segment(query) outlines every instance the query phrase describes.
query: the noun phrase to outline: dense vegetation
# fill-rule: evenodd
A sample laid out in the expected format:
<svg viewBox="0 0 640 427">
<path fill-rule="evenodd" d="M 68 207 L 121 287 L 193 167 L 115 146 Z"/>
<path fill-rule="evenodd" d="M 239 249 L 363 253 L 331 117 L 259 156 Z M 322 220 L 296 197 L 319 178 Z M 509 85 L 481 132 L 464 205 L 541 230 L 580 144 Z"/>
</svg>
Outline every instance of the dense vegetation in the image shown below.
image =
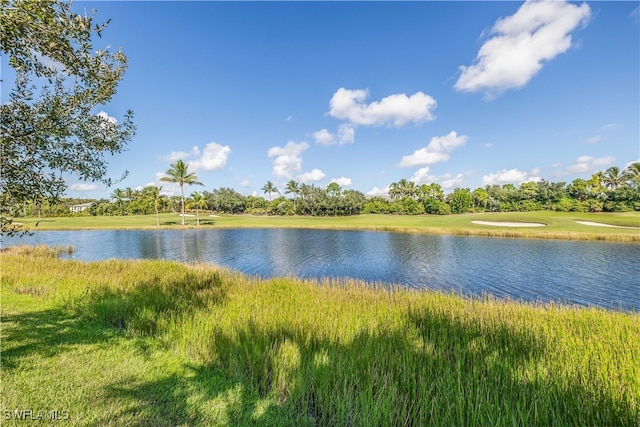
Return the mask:
<svg viewBox="0 0 640 427">
<path fill-rule="evenodd" d="M 530 305 L 492 299 L 472 300 L 449 294 L 375 288 L 356 281 L 315 282 L 281 278 L 262 280 L 205 265 L 190 266 L 158 260 L 132 261 L 115 260 L 90 263 L 59 260 L 51 249 L 23 247 L 1 252 L 2 330 L 2 408 L 66 409 L 71 425 L 502 425 L 636 425 L 640 419 L 640 368 L 636 360 L 640 350 L 639 314 L 552 305 Z"/>
<path fill-rule="evenodd" d="M 36 1 L 2 0 L 0 4 L 1 27 L 0 36 L 0 53 L 15 74 L 15 78 L 9 78 L 10 73 L 3 74 L 2 85 L 7 94 L 0 106 L 0 232 L 12 234 L 16 229 L 12 224 L 15 208 L 33 200 L 54 199 L 63 194 L 68 186 L 66 177 L 70 175 L 85 181 L 97 181 L 110 185 L 114 182 L 107 177 L 107 160 L 111 155 L 121 152 L 135 134 L 132 111 L 128 111 L 120 121 L 100 110 L 111 101 L 126 70 L 128 59 L 120 49 L 115 51 L 95 45 L 108 23 L 96 23 L 95 12 L 78 14 L 72 11 L 71 2 L 59 0 Z"/>
<path fill-rule="evenodd" d="M 575 179 L 571 183 L 542 181 L 521 183 L 517 188 L 514 184 L 492 185 L 475 189 L 457 188 L 447 195 L 438 183 L 418 185 L 405 179 L 392 183 L 388 188 L 389 197 L 367 197 L 359 191 L 342 188 L 334 181 L 325 188 L 289 181 L 282 194 L 270 181 L 263 188 L 266 198 L 253 195 L 245 196 L 230 187 L 192 193 L 185 206 L 192 211 L 206 209 L 217 212 L 231 214 L 337 216 L 345 216 L 366 213 L 381 213 L 405 215 L 426 214 L 445 214 L 471 212 L 506 212 L 547 210 L 569 212 L 613 212 L 640 211 L 640 163 L 636 162 L 623 170 L 615 166 L 594 174 L 589 180 Z M 181 196 L 169 197 L 162 195 L 160 188 L 152 186 L 137 190 L 117 188 L 112 192 L 110 200 L 66 199 L 54 203 L 43 200 L 30 201 L 21 205 L 15 205 L 13 213 L 17 216 L 58 216 L 70 214 L 69 206 L 78 203 L 92 203 L 90 209 L 83 211 L 83 215 L 134 215 L 158 212 L 181 212 Z"/>
</svg>

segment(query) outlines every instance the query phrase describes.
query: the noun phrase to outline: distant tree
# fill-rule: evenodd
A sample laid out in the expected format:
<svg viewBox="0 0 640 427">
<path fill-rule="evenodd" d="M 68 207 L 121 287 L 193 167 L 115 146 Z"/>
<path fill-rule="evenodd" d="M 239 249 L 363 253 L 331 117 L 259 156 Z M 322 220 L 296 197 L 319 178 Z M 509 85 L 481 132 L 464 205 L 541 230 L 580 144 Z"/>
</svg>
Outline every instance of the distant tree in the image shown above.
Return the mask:
<svg viewBox="0 0 640 427">
<path fill-rule="evenodd" d="M 395 213 L 403 215 L 416 215 L 425 213 L 425 209 L 424 205 L 419 202 L 412 197 L 405 195 L 401 199 L 394 202 L 395 208 Z"/>
<path fill-rule="evenodd" d="M 206 200 L 207 198 L 208 207 L 217 211 L 233 214 L 244 212 L 247 205 L 247 198 L 231 188 L 223 187 L 224 188 L 214 189 L 211 193 L 207 192 L 204 193 Z"/>
<path fill-rule="evenodd" d="M 554 205 L 556 204 L 566 196 L 566 184 L 563 182 L 559 182 L 553 183 L 545 180 L 541 180 L 535 183 L 538 188 L 537 201 L 546 209 L 554 209 Z"/>
<path fill-rule="evenodd" d="M 417 193 L 417 188 L 415 182 L 403 178 L 396 182 L 390 184 L 389 189 L 389 195 L 393 201 L 405 197 L 415 197 Z"/>
<path fill-rule="evenodd" d="M 629 184 L 635 188 L 640 190 L 640 162 L 634 162 L 628 166 L 625 170 L 626 174 Z"/>
<path fill-rule="evenodd" d="M 620 168 L 616 166 L 612 166 L 604 172 L 604 177 L 603 182 L 605 186 L 611 190 L 615 190 L 619 187 L 625 185 L 627 179 L 626 175 Z"/>
<path fill-rule="evenodd" d="M 578 178 L 573 181 L 567 186 L 567 192 L 569 196 L 581 202 L 586 200 L 590 195 L 588 187 L 588 183 L 585 179 Z"/>
<path fill-rule="evenodd" d="M 285 188 L 285 192 L 286 194 L 293 193 L 294 198 L 293 199 L 293 206 L 294 212 L 296 209 L 296 199 L 297 195 L 301 192 L 300 187 L 298 183 L 294 180 L 290 180 L 287 184 Z"/>
<path fill-rule="evenodd" d="M 519 185 L 517 197 L 521 200 L 535 200 L 538 194 L 538 188 L 535 182 L 531 181 L 527 181 L 529 182 L 524 182 Z"/>
<path fill-rule="evenodd" d="M 339 184 L 335 182 L 332 182 L 327 186 L 326 191 L 329 196 L 331 200 L 331 203 L 334 209 L 334 216 L 338 216 L 337 215 L 339 204 L 339 199 L 341 195 L 342 190 Z"/>
<path fill-rule="evenodd" d="M 434 199 L 444 201 L 445 195 L 443 190 L 440 184 L 434 183 L 429 184 L 422 184 L 416 188 L 416 192 L 418 199 L 424 202 L 429 199 Z"/>
<path fill-rule="evenodd" d="M 244 204 L 245 212 L 253 214 L 264 214 L 267 212 L 268 204 L 269 202 L 262 197 L 250 195 L 245 197 L 245 202 Z"/>
<path fill-rule="evenodd" d="M 473 204 L 477 207 L 483 209 L 487 209 L 489 201 L 489 194 L 485 189 L 481 188 L 477 188 L 472 192 L 472 196 Z"/>
<path fill-rule="evenodd" d="M 402 191 L 401 184 L 398 182 L 394 182 L 389 185 L 389 188 L 388 193 L 391 200 L 396 200 L 402 197 Z"/>
<path fill-rule="evenodd" d="M 366 197 L 362 192 L 355 190 L 345 190 L 342 197 L 343 203 L 343 208 L 345 215 L 355 215 L 359 214 L 362 210 L 366 202 Z"/>
<path fill-rule="evenodd" d="M 271 198 L 271 194 L 274 193 L 280 193 L 278 189 L 276 187 L 271 181 L 267 181 L 267 183 L 262 187 L 262 191 L 266 194 L 268 194 L 269 200 L 269 201 L 273 200 Z"/>
<path fill-rule="evenodd" d="M 159 210 L 167 198 L 161 194 L 162 187 L 153 186 L 149 186 L 144 188 L 143 196 L 147 202 L 151 204 L 154 208 L 156 215 L 156 224 L 158 228 L 160 226 L 159 219 Z"/>
<path fill-rule="evenodd" d="M 447 201 L 453 213 L 461 213 L 468 212 L 472 205 L 472 196 L 470 190 L 466 188 L 456 188 L 453 193 L 448 196 Z"/>
<path fill-rule="evenodd" d="M 627 176 L 632 177 L 640 177 L 640 162 L 633 162 L 625 169 Z"/>
<path fill-rule="evenodd" d="M 366 214 L 385 214 L 390 212 L 390 203 L 388 199 L 383 197 L 375 196 L 368 199 L 363 207 L 362 212 Z"/>
<path fill-rule="evenodd" d="M 116 214 L 121 215 L 123 211 L 123 201 L 125 197 L 125 193 L 123 189 L 119 188 L 115 188 L 112 192 L 110 196 L 112 200 L 115 200 L 116 210 Z"/>
<path fill-rule="evenodd" d="M 94 48 L 93 43 L 108 24 L 94 24 L 94 15 L 73 13 L 71 2 L 59 0 L 37 1 L 1 0 L 0 5 L 2 28 L 0 35 L 0 52 L 15 72 L 15 82 L 3 81 L 2 86 L 13 86 L 0 109 L 1 144 L 0 157 L 0 232 L 10 234 L 16 231 L 11 218 L 12 207 L 28 200 L 47 199 L 54 201 L 68 188 L 64 176 L 71 174 L 82 180 L 101 182 L 110 186 L 113 182 L 107 178 L 107 162 L 104 156 L 119 153 L 134 135 L 133 113 L 129 110 L 120 124 L 106 114 L 95 111 L 96 107 L 109 103 L 127 67 L 127 57 L 119 50 L 115 52 Z"/>
<path fill-rule="evenodd" d="M 200 209 L 207 209 L 207 202 L 205 197 L 201 193 L 194 191 L 187 200 L 187 208 L 191 209 L 196 208 L 196 216 L 197 226 L 200 226 L 199 219 L 199 213 Z"/>
<path fill-rule="evenodd" d="M 181 192 L 181 207 L 182 225 L 185 225 L 185 216 L 184 218 L 185 209 L 184 186 L 187 185 L 205 185 L 197 180 L 197 174 L 188 172 L 188 165 L 179 159 L 176 163 L 172 164 L 170 168 L 166 172 L 166 176 L 159 179 L 164 182 L 176 183 L 180 186 Z"/>
<path fill-rule="evenodd" d="M 607 189 L 604 185 L 604 172 L 600 171 L 593 174 L 587 182 L 587 190 L 590 196 L 598 199 L 602 199 L 606 198 L 606 193 Z"/>
</svg>

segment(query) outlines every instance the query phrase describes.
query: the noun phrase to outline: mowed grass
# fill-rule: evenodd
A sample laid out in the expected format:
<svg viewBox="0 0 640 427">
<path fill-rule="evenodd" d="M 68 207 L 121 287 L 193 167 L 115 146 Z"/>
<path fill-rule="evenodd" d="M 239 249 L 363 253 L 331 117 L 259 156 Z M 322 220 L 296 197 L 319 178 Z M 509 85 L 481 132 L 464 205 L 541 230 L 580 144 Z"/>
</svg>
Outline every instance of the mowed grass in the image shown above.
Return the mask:
<svg viewBox="0 0 640 427">
<path fill-rule="evenodd" d="M 209 216 L 207 213 L 201 214 L 201 228 L 245 228 L 274 227 L 283 228 L 360 229 L 386 231 L 502 237 L 543 238 L 595 240 L 640 241 L 640 212 L 618 213 L 586 213 L 539 211 L 534 212 L 488 213 L 438 216 L 434 215 L 404 216 L 390 215 L 362 215 L 342 217 L 318 217 L 296 216 L 287 217 L 236 215 Z M 24 224 L 25 228 L 31 230 L 117 229 L 156 229 L 156 215 L 139 215 L 118 217 L 94 217 L 86 216 L 36 219 L 32 218 L 15 220 Z M 529 228 L 517 227 L 502 227 L 474 224 L 474 220 L 502 222 L 527 222 L 544 223 L 544 227 Z M 160 219 L 161 228 L 181 228 L 179 215 L 173 214 L 161 214 Z M 598 227 L 580 224 L 575 221 L 587 221 L 634 228 L 618 228 Z M 196 217 L 186 217 L 187 227 L 196 227 Z"/>
<path fill-rule="evenodd" d="M 18 247 L 0 253 L 2 304 L 2 411 L 20 409 L 68 411 L 70 425 L 271 425 L 275 426 L 336 425 L 368 426 L 377 425 L 636 425 L 640 424 L 640 314 L 552 305 L 531 305 L 493 299 L 466 299 L 452 294 L 389 289 L 346 280 L 302 281 L 290 278 L 258 279 L 208 265 L 189 265 L 157 260 L 84 262 L 59 260 L 54 251 L 41 247 Z M 5 418 L 3 425 L 27 425 L 31 422 Z"/>
</svg>

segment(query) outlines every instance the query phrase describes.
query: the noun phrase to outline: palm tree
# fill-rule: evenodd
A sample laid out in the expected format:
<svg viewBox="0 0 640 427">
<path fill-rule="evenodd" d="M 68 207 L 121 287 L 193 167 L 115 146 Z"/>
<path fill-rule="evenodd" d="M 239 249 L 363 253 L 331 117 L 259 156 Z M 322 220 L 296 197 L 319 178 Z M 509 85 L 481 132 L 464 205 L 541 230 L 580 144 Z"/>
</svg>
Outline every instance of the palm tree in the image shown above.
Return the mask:
<svg viewBox="0 0 640 427">
<path fill-rule="evenodd" d="M 170 168 L 166 172 L 167 176 L 161 178 L 161 181 L 166 182 L 176 183 L 180 186 L 181 192 L 181 207 L 182 225 L 185 225 L 184 208 L 185 210 L 184 186 L 185 184 L 190 185 L 205 185 L 198 181 L 195 173 L 188 173 L 188 165 L 179 159 L 176 163 L 172 164 Z"/>
<path fill-rule="evenodd" d="M 190 196 L 190 197 L 187 201 L 187 208 L 192 209 L 190 208 L 195 208 L 196 212 L 197 226 L 199 226 L 199 208 L 206 209 L 207 207 L 207 202 L 205 196 L 195 190 Z"/>
<path fill-rule="evenodd" d="M 612 190 L 616 190 L 618 187 L 623 186 L 626 182 L 627 178 L 625 172 L 621 172 L 617 166 L 613 166 L 605 171 L 604 176 L 604 185 Z"/>
<path fill-rule="evenodd" d="M 389 196 L 392 200 L 395 200 L 401 197 L 401 189 L 399 183 L 395 182 L 394 182 L 390 184 L 388 192 Z"/>
<path fill-rule="evenodd" d="M 402 197 L 406 197 L 407 196 L 413 198 L 415 197 L 416 193 L 416 187 L 415 182 L 411 181 L 408 181 L 408 180 L 404 178 L 399 181 L 400 188 L 401 186 Z"/>
<path fill-rule="evenodd" d="M 110 194 L 111 199 L 115 199 L 116 206 L 116 210 L 118 214 L 121 214 L 122 204 L 124 198 L 125 198 L 125 191 L 119 188 L 115 188 L 111 194 L 111 196 Z"/>
<path fill-rule="evenodd" d="M 279 191 L 271 181 L 268 181 L 262 189 L 265 194 L 269 193 L 269 201 L 271 201 L 271 194 L 274 193 L 280 193 Z"/>
<path fill-rule="evenodd" d="M 632 176 L 636 177 L 640 176 L 640 162 L 632 162 L 626 169 L 626 173 Z"/>
<path fill-rule="evenodd" d="M 625 170 L 625 175 L 631 186 L 635 185 L 636 189 L 640 187 L 640 162 L 634 162 L 629 165 Z"/>
<path fill-rule="evenodd" d="M 389 188 L 389 195 L 393 201 L 407 196 L 414 198 L 416 194 L 417 190 L 415 182 L 403 178 L 396 182 L 392 183 Z"/>
<path fill-rule="evenodd" d="M 296 197 L 300 192 L 301 190 L 299 184 L 294 180 L 290 180 L 287 184 L 285 189 L 285 193 L 293 193 L 294 196 L 293 201 L 294 213 L 296 210 Z"/>
<path fill-rule="evenodd" d="M 166 197 L 160 194 L 160 190 L 161 192 L 162 187 L 153 186 L 149 186 L 144 189 L 144 200 L 152 204 L 155 210 L 156 216 L 156 224 L 158 228 L 160 226 L 159 219 L 159 208 L 163 204 Z"/>
</svg>

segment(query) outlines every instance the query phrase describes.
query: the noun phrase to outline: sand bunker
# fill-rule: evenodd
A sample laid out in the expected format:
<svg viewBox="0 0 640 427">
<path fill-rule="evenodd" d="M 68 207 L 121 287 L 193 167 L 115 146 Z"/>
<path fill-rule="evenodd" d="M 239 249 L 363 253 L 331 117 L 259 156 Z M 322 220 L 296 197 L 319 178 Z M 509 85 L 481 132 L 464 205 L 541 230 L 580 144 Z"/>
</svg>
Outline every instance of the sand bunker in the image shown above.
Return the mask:
<svg viewBox="0 0 640 427">
<path fill-rule="evenodd" d="M 503 222 L 483 221 L 475 220 L 470 222 L 477 224 L 493 226 L 512 227 L 542 227 L 547 225 L 542 223 L 520 222 Z"/>
<path fill-rule="evenodd" d="M 595 226 L 601 227 L 618 228 L 619 228 L 640 229 L 640 227 L 626 226 L 615 225 L 602 223 L 587 221 L 574 221 L 582 225 Z"/>
</svg>

